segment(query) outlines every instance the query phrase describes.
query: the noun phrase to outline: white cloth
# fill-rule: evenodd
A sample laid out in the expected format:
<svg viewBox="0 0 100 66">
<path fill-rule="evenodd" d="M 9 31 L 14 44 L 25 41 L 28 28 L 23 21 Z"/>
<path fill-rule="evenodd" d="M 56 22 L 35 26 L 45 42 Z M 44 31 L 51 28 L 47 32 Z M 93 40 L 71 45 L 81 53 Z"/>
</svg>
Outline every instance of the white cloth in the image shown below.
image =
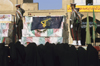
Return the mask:
<svg viewBox="0 0 100 66">
<path fill-rule="evenodd" d="M 73 40 L 73 45 L 77 45 L 77 41 L 75 40 Z"/>
<path fill-rule="evenodd" d="M 22 5 L 20 4 L 15 4 L 15 6 Z"/>
<path fill-rule="evenodd" d="M 78 45 L 81 45 L 81 40 L 78 40 Z"/>
<path fill-rule="evenodd" d="M 16 12 L 17 17 L 20 18 L 20 15 L 19 17 L 18 12 Z"/>
<path fill-rule="evenodd" d="M 73 25 L 71 23 L 71 28 L 73 28 Z"/>
<path fill-rule="evenodd" d="M 16 12 L 18 18 L 22 17 L 21 18 L 23 17 L 21 12 L 20 11 L 20 7 Z"/>
<path fill-rule="evenodd" d="M 69 20 L 72 21 L 72 19 Z"/>
<path fill-rule="evenodd" d="M 17 28 L 17 25 L 16 26 Z"/>
<path fill-rule="evenodd" d="M 19 39 L 19 42 L 21 42 L 21 39 Z"/>
</svg>

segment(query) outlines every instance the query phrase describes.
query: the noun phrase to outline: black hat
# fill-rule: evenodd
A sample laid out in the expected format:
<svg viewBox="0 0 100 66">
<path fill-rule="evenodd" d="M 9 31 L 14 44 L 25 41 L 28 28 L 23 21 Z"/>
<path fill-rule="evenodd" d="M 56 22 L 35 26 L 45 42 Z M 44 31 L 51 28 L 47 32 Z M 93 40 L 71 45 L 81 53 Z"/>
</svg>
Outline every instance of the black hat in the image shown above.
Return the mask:
<svg viewBox="0 0 100 66">
<path fill-rule="evenodd" d="M 74 8 L 79 11 L 80 8 Z"/>
<path fill-rule="evenodd" d="M 69 5 L 73 6 L 76 6 L 76 3 L 72 3 Z"/>
</svg>

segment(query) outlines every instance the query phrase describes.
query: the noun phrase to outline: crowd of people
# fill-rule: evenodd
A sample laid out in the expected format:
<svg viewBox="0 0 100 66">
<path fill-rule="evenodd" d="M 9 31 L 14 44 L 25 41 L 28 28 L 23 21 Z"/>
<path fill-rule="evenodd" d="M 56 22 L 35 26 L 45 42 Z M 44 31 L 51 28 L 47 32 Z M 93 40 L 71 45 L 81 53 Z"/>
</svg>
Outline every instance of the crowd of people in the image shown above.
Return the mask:
<svg viewBox="0 0 100 66">
<path fill-rule="evenodd" d="M 37 44 L 35 43 L 30 43 L 26 46 L 28 47 L 23 46 L 19 41 L 17 42 L 14 44 L 15 43 L 10 43 L 9 46 L 5 46 L 5 43 L 1 43 L 0 46 L 0 66 L 100 66 L 99 63 L 98 52 L 90 43 L 87 47 L 87 50 L 80 46 L 81 47 L 75 48 L 75 46 L 74 45 L 70 45 L 66 43 L 57 44 L 45 43 L 45 45 L 41 44 L 37 46 Z"/>
</svg>

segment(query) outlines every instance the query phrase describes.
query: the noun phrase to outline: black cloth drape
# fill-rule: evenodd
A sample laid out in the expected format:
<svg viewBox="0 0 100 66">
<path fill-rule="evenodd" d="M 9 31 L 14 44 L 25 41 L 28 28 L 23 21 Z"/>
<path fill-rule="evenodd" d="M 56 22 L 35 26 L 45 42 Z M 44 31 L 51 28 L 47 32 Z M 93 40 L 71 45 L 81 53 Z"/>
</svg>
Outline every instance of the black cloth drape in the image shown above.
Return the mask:
<svg viewBox="0 0 100 66">
<path fill-rule="evenodd" d="M 98 53 L 96 49 L 91 45 L 88 45 L 87 50 L 83 49 L 85 48 L 80 47 L 79 46 L 77 50 L 75 47 L 75 46 L 71 45 L 73 46 L 67 44 L 67 43 L 56 44 L 52 44 L 47 42 L 45 45 L 42 44 L 38 46 L 37 47 L 36 43 L 31 43 L 26 46 L 28 47 L 24 47 L 23 44 L 22 46 L 20 42 L 18 42 L 14 44 L 12 43 L 9 44 L 9 47 L 5 47 L 3 42 L 2 44 L 1 42 L 0 47 L 0 66 L 100 66 L 99 63 Z M 10 60 L 8 57 L 10 54 Z M 10 46 L 10 50 L 9 48 Z"/>
</svg>

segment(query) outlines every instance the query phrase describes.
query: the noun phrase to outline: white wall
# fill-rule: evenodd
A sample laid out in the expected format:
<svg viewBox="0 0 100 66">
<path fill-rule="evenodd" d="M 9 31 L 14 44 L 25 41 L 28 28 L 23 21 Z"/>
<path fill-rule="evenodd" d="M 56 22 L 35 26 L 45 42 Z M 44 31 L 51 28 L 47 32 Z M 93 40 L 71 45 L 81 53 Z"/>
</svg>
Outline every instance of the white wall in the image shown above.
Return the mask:
<svg viewBox="0 0 100 66">
<path fill-rule="evenodd" d="M 100 5 L 100 0 L 93 0 L 93 5 Z"/>
<path fill-rule="evenodd" d="M 74 3 L 76 3 L 76 5 L 86 5 L 86 0 L 74 0 Z"/>
</svg>

